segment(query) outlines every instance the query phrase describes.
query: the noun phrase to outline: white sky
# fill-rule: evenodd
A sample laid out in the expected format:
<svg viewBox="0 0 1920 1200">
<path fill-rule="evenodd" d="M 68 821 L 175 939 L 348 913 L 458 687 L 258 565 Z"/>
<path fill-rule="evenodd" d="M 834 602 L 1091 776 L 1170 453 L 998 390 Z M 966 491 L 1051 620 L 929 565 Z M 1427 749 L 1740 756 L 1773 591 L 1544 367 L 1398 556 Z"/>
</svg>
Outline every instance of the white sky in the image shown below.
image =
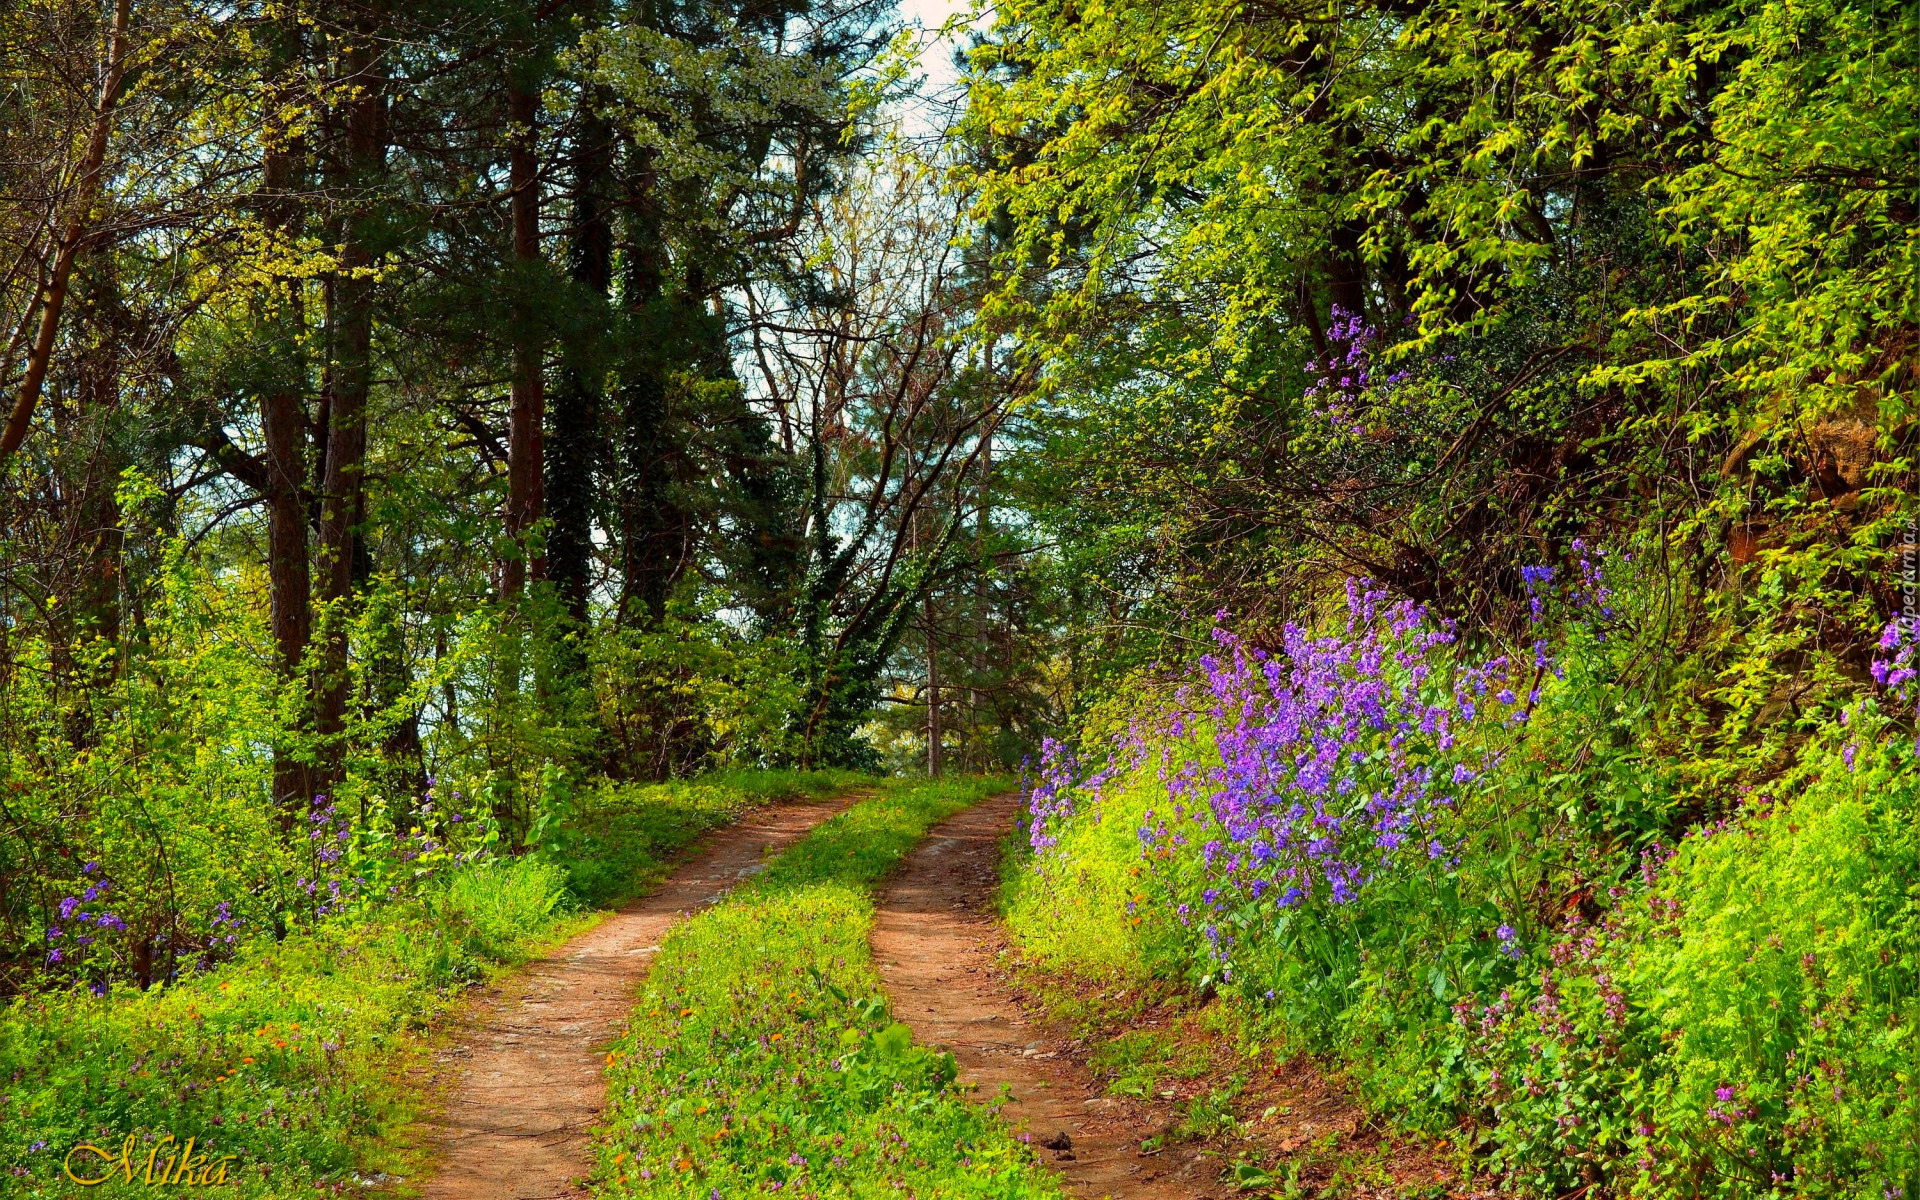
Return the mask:
<svg viewBox="0 0 1920 1200">
<path fill-rule="evenodd" d="M 929 42 L 921 55 L 920 66 L 927 79 L 923 94 L 931 98 L 952 87 L 958 77 L 951 56 L 959 43 L 951 39 L 936 39 Z M 968 11 L 971 7 L 971 0 L 899 0 L 899 14 L 909 24 L 928 31 L 938 30 L 951 15 Z"/>
</svg>

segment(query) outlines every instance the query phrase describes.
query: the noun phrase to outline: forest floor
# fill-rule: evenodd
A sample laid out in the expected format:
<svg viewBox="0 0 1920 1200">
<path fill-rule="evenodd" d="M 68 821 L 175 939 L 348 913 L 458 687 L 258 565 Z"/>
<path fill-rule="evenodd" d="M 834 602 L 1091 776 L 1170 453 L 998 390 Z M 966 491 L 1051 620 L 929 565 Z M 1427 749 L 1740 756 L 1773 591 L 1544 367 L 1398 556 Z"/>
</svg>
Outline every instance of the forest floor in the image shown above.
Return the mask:
<svg viewBox="0 0 1920 1200">
<path fill-rule="evenodd" d="M 502 987 L 490 987 L 464 1011 L 448 1047 L 437 1056 L 449 1101 L 426 1131 L 436 1145 L 436 1171 L 421 1193 L 430 1200 L 540 1200 L 587 1195 L 580 1182 L 589 1169 L 588 1134 L 605 1101 L 604 1055 L 631 1011 L 636 990 L 666 932 L 681 918 L 722 898 L 737 883 L 757 873 L 771 856 L 859 798 L 855 793 L 824 801 L 778 803 L 709 836 L 706 846 L 649 892 L 524 970 Z"/>
<path fill-rule="evenodd" d="M 1347 1093 L 1302 1055 L 1280 1063 L 1270 1054 L 1247 1056 L 1231 1032 L 1193 1006 L 1112 1004 L 1089 988 L 1018 964 L 993 909 L 1004 840 L 1018 817 L 1019 795 L 1010 793 L 977 805 L 935 828 L 883 892 L 872 945 L 898 1019 L 912 1027 L 916 1040 L 954 1053 L 962 1080 L 1016 1125 L 1077 1195 L 1092 1200 L 1190 1200 L 1249 1195 L 1333 1195 L 1359 1198 L 1466 1195 L 1444 1149 L 1393 1137 L 1377 1127 Z M 1116 1066 L 1127 1043 L 1151 1046 L 1160 1069 L 1147 1075 Z"/>
</svg>

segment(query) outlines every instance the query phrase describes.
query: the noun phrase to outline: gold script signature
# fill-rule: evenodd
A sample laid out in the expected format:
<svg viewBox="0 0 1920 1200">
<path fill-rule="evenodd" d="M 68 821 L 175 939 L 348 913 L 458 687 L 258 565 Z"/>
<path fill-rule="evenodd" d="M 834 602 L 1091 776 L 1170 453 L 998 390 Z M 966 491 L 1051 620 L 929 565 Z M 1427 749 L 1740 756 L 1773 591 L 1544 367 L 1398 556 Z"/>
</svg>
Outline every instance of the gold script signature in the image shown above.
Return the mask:
<svg viewBox="0 0 1920 1200">
<path fill-rule="evenodd" d="M 182 1146 L 171 1134 L 165 1134 L 149 1149 L 144 1159 L 141 1180 L 147 1185 L 179 1185 L 200 1186 L 226 1184 L 227 1165 L 237 1157 L 230 1154 L 212 1160 L 205 1153 L 195 1157 L 195 1139 L 190 1136 Z M 90 1143 L 77 1144 L 68 1152 L 62 1167 L 69 1179 L 84 1187 L 99 1185 L 120 1174 L 125 1182 L 132 1183 L 136 1179 L 135 1135 L 129 1133 L 117 1155 Z M 170 1147 L 178 1147 L 176 1152 L 162 1156 Z"/>
</svg>

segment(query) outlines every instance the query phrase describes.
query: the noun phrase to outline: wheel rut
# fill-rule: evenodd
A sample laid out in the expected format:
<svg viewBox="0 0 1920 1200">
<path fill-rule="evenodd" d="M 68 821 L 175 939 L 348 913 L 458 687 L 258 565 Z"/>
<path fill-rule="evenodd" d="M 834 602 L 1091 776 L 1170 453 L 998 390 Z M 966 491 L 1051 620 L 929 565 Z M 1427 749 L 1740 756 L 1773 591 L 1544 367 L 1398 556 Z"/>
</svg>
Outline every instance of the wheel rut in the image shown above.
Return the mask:
<svg viewBox="0 0 1920 1200">
<path fill-rule="evenodd" d="M 882 896 L 873 939 L 875 960 L 892 999 L 895 1017 L 908 1025 L 922 1044 L 940 1046 L 956 1055 L 962 1083 L 976 1085 L 980 1098 L 991 1100 L 1008 1088 L 1014 1098 L 1000 1109 L 1062 1177 L 1072 1195 L 1092 1200 L 1183 1200 L 1220 1194 L 1218 1162 L 1181 1147 L 1143 1154 L 1142 1141 L 1169 1132 L 1176 1120 L 1169 1107 L 1106 1095 L 1092 1075 L 1023 1015 L 998 965 L 1005 941 L 990 906 L 998 882 L 999 842 L 1015 824 L 1021 797 L 1013 793 L 987 800 L 937 826 L 905 862 Z"/>
<path fill-rule="evenodd" d="M 579 1180 L 588 1173 L 588 1131 L 604 1105 L 603 1056 L 631 1010 L 637 987 L 667 931 L 681 918 L 711 904 L 761 868 L 770 854 L 786 847 L 822 821 L 852 805 L 857 795 L 827 801 L 773 805 L 711 835 L 707 847 L 666 877 L 659 887 L 527 968 L 512 993 L 482 1013 L 473 1031 L 445 1056 L 465 1060 L 444 1113 L 427 1130 L 437 1146 L 437 1171 L 421 1191 L 426 1200 L 556 1200 L 587 1195 Z"/>
</svg>

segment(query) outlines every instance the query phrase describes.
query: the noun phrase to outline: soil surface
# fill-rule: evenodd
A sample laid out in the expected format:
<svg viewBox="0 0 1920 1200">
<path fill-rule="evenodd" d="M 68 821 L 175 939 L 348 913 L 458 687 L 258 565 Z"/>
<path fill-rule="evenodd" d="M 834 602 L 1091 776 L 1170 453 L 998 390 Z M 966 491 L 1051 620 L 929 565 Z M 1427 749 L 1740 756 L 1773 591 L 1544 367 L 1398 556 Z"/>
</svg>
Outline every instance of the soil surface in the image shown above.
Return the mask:
<svg viewBox="0 0 1920 1200">
<path fill-rule="evenodd" d="M 422 1191 L 427 1200 L 546 1200 L 587 1195 L 579 1180 L 588 1172 L 587 1135 L 606 1098 L 602 1070 L 607 1045 L 617 1037 L 631 1009 L 637 987 L 667 930 L 682 916 L 715 902 L 737 883 L 762 869 L 768 856 L 796 840 L 815 825 L 852 804 L 854 796 L 823 802 L 782 804 L 760 810 L 736 825 L 715 832 L 706 848 L 668 876 L 658 888 L 524 970 L 518 985 L 497 1004 L 476 1011 L 479 1023 L 446 1056 L 465 1061 L 444 1112 L 431 1131 L 437 1145 L 438 1172 Z"/>
<path fill-rule="evenodd" d="M 1002 837 L 1014 826 L 1020 800 L 1018 793 L 992 798 L 937 826 L 903 865 L 883 894 L 873 940 L 875 957 L 898 1019 L 911 1026 L 917 1040 L 954 1053 L 963 1083 L 977 1085 L 982 1100 L 1012 1092 L 1001 1114 L 1025 1132 L 1043 1162 L 1052 1162 L 1074 1195 L 1092 1200 L 1172 1200 L 1230 1194 L 1220 1182 L 1221 1160 L 1198 1145 L 1175 1143 L 1162 1150 L 1142 1152 L 1142 1142 L 1169 1134 L 1177 1119 L 1169 1106 L 1109 1095 L 1063 1044 L 1021 1010 L 999 964 L 1004 941 L 991 911 Z"/>
</svg>

